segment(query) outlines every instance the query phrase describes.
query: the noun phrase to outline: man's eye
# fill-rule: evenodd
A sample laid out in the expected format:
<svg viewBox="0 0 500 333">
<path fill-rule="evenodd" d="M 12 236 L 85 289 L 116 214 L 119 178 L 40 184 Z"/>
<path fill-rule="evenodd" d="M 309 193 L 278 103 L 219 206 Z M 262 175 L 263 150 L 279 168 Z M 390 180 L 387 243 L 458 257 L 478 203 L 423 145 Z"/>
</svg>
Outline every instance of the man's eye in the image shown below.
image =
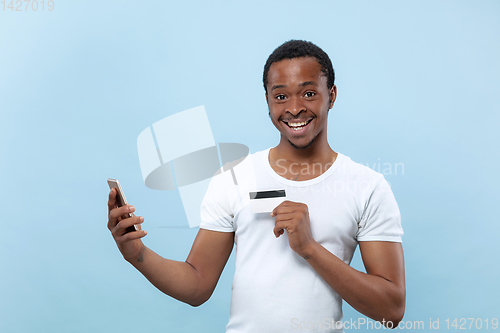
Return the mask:
<svg viewBox="0 0 500 333">
<path fill-rule="evenodd" d="M 284 100 L 285 99 L 285 95 L 279 94 L 281 95 L 278 95 L 277 94 L 276 99 L 280 100 Z"/>
<path fill-rule="evenodd" d="M 316 94 L 313 92 L 306 92 L 304 96 L 307 97 L 312 97 Z"/>
</svg>

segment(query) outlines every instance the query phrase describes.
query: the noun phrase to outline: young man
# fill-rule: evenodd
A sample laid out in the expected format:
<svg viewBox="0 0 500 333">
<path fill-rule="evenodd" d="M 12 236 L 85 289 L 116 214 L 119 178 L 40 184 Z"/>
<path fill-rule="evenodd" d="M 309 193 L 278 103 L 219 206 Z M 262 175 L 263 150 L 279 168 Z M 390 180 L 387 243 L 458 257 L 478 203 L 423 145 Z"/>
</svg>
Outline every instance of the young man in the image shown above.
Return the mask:
<svg viewBox="0 0 500 333">
<path fill-rule="evenodd" d="M 202 224 L 185 263 L 164 259 L 143 245 L 140 239 L 146 235 L 144 230 L 123 234 L 126 227 L 144 222 L 142 217 L 120 218 L 123 214 L 134 211 L 132 206 L 116 208 L 115 191 L 110 191 L 108 226 L 123 256 L 159 289 L 168 295 L 196 307 L 210 298 L 235 243 L 237 248 L 230 317 L 226 332 L 286 332 L 307 329 L 317 332 L 342 332 L 342 299 L 366 316 L 381 322 L 389 328 L 395 328 L 403 317 L 405 306 L 405 288 L 400 216 L 393 194 L 383 176 L 332 150 L 327 142 L 327 119 L 329 110 L 333 107 L 337 94 L 331 62 L 326 53 L 314 44 L 303 41 L 290 41 L 275 49 L 265 65 L 263 78 L 270 118 L 282 136 L 277 146 L 251 155 L 234 168 L 238 185 L 227 172 L 213 178 L 202 205 Z M 270 213 L 252 213 L 248 191 L 284 189 L 288 198 Z M 367 273 L 354 270 L 349 264 L 358 243 Z"/>
</svg>

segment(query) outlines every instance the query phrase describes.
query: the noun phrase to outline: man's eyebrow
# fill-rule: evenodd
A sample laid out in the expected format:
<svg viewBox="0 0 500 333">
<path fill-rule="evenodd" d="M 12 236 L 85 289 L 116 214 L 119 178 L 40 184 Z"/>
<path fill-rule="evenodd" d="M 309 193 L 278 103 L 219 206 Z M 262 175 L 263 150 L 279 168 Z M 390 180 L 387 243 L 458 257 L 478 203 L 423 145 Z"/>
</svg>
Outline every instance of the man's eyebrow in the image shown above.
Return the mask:
<svg viewBox="0 0 500 333">
<path fill-rule="evenodd" d="M 271 91 L 275 90 L 276 89 L 285 88 L 288 86 L 286 85 L 274 85 L 273 87 L 272 85 Z"/>
<path fill-rule="evenodd" d="M 314 81 L 307 81 L 302 83 L 301 83 L 298 85 L 302 87 L 310 85 L 318 86 L 318 84 Z M 274 85 L 273 87 L 272 85 L 271 91 L 276 90 L 274 89 L 285 88 L 288 86 L 286 85 Z"/>
<path fill-rule="evenodd" d="M 304 86 L 311 85 L 318 86 L 318 84 L 316 82 L 312 81 L 308 81 L 301 83 L 298 85 L 303 87 Z"/>
</svg>

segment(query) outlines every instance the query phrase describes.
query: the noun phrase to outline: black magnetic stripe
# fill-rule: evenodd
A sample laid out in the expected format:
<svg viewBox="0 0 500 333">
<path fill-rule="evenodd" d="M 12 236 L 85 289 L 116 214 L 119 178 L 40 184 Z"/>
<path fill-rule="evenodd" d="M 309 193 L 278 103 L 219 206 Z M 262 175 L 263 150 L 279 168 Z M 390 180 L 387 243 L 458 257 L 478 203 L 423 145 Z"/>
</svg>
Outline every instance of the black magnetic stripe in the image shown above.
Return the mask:
<svg viewBox="0 0 500 333">
<path fill-rule="evenodd" d="M 271 191 L 267 191 L 251 192 L 249 193 L 250 197 L 250 199 L 263 199 L 281 197 L 286 197 L 286 195 L 285 190 L 269 190 Z"/>
</svg>

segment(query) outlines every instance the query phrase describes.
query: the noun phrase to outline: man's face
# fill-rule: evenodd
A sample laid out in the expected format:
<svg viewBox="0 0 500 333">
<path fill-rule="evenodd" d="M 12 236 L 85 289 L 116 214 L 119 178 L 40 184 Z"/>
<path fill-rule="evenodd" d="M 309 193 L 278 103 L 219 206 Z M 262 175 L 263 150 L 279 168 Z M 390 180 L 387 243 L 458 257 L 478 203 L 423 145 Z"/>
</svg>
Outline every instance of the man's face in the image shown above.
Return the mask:
<svg viewBox="0 0 500 333">
<path fill-rule="evenodd" d="M 327 79 L 321 71 L 321 66 L 314 57 L 301 57 L 292 59 L 286 59 L 273 63 L 269 69 L 267 91 L 266 97 L 272 122 L 280 132 L 282 137 L 281 143 L 286 139 L 294 148 L 303 149 L 310 147 L 315 142 L 326 140 L 326 134 L 328 110 L 333 107 L 336 96 L 336 87 L 327 88 Z"/>
</svg>

